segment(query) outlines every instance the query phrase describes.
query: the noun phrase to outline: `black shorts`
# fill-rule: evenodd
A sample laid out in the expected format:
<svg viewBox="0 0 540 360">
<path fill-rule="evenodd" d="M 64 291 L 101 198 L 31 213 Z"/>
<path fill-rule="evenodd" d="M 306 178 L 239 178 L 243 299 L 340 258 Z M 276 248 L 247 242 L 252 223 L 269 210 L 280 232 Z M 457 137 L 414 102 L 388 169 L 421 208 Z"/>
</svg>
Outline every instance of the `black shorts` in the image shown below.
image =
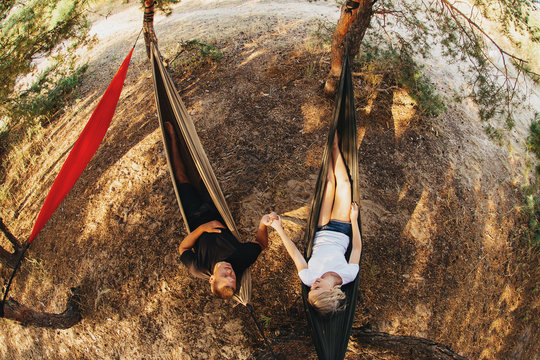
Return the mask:
<svg viewBox="0 0 540 360">
<path fill-rule="evenodd" d="M 326 230 L 338 232 L 346 235 L 350 237 L 351 237 L 352 233 L 352 226 L 350 222 L 346 222 L 335 220 L 330 220 L 326 225 L 320 226 L 317 227 L 317 231 Z"/>
<path fill-rule="evenodd" d="M 184 183 L 178 184 L 178 190 L 184 211 L 191 231 L 195 230 L 199 226 L 210 221 L 217 220 L 224 224 L 224 222 L 213 202 L 205 186 L 201 180 L 201 192 L 196 187 L 189 183 Z"/>
</svg>

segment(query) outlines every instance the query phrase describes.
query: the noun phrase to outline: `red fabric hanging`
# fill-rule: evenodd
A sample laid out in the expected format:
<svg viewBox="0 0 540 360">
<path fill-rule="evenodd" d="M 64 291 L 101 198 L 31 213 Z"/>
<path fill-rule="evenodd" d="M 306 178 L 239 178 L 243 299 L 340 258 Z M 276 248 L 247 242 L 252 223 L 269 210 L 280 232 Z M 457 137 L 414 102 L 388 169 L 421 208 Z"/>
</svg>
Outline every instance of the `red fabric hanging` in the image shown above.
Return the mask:
<svg viewBox="0 0 540 360">
<path fill-rule="evenodd" d="M 109 126 L 116 109 L 117 104 L 121 93 L 132 54 L 134 49 L 132 49 L 126 57 L 97 106 L 74 146 L 56 178 L 42 207 L 33 228 L 32 232 L 28 241 L 30 243 L 35 239 L 59 205 L 78 179 L 99 146 Z"/>
</svg>

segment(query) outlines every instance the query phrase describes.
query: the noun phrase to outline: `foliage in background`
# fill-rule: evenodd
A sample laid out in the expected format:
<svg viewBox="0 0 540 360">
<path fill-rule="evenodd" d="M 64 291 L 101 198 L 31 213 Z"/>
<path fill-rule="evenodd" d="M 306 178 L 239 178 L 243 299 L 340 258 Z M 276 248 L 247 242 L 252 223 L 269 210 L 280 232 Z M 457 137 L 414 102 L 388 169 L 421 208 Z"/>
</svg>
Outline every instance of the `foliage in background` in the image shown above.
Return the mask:
<svg viewBox="0 0 540 360">
<path fill-rule="evenodd" d="M 36 80 L 27 91 L 23 92 L 20 96 L 16 106 L 12 110 L 13 114 L 28 120 L 32 119 L 39 121 L 43 124 L 49 123 L 54 117 L 60 115 L 63 111 L 64 107 L 74 98 L 76 88 L 80 81 L 82 74 L 88 69 L 86 64 L 75 69 L 71 67 L 54 72 L 55 66 L 48 67 Z"/>
<path fill-rule="evenodd" d="M 306 44 L 307 50 L 314 51 L 320 49 L 331 50 L 332 36 L 335 26 L 335 24 L 327 20 L 316 19 L 315 23 L 316 29 L 312 33 Z"/>
<path fill-rule="evenodd" d="M 415 60 L 412 48 L 408 42 L 387 43 L 385 38 L 377 34 L 365 39 L 361 46 L 358 56 L 354 59 L 355 69 L 361 70 L 357 74 L 361 75 L 367 91 L 386 91 L 395 88 L 405 89 L 416 102 L 418 111 L 425 116 L 436 116 L 446 109 L 443 99 L 436 91 L 435 87 L 425 74 L 424 67 Z M 314 28 L 305 44 L 306 50 L 313 54 L 324 54 L 330 50 L 335 25 L 327 21 L 317 20 L 314 24 Z M 321 58 L 306 65 L 306 77 L 311 78 L 325 68 L 323 59 L 324 55 L 320 55 Z"/>
<path fill-rule="evenodd" d="M 528 150 L 536 155 L 537 159 L 540 159 L 540 113 L 536 113 L 534 118 L 531 123 L 529 130 L 529 135 L 527 139 L 527 146 Z M 540 175 L 540 168 L 537 168 L 537 174 Z"/>
<path fill-rule="evenodd" d="M 375 3 L 372 25 L 379 37 L 387 42 L 387 48 L 406 49 L 406 54 L 412 57 L 428 56 L 431 50 L 439 51 L 448 58 L 449 63 L 458 60 L 467 62 L 471 66 L 459 68 L 470 87 L 462 92 L 464 97 L 472 98 L 478 106 L 480 118 L 488 123 L 495 134 L 502 122 L 505 129 L 511 129 L 516 121 L 513 117 L 515 109 L 523 103 L 523 99 L 518 97 L 516 90 L 516 80 L 524 70 L 522 59 L 514 57 L 495 43 L 482 26 L 482 15 L 499 22 L 502 33 L 510 38 L 510 34 L 525 34 L 531 42 L 540 42 L 538 26 L 532 20 L 531 13 L 536 11 L 534 4 L 527 0 L 508 1 L 504 0 L 479 0 L 472 4 L 472 8 L 464 12 L 446 0 L 428 2 L 381 0 Z M 488 46 L 496 48 L 499 53 L 499 59 L 488 53 Z M 415 71 L 410 66 L 402 69 Z M 404 76 L 411 78 L 411 74 Z"/>
<path fill-rule="evenodd" d="M 67 103 L 74 95 L 74 90 L 87 66 L 77 67 L 77 49 L 87 45 L 93 40 L 88 37 L 89 25 L 85 13 L 86 0 L 22 0 L 18 1 L 2 1 L 0 7 L 0 77 L 2 81 L 0 85 L 0 168 L 6 169 L 6 155 L 11 149 L 15 149 L 24 139 L 28 139 L 39 133 L 41 126 L 51 121 L 54 116 L 60 114 Z M 37 62 L 49 63 L 47 69 L 37 72 Z M 2 178 L 7 171 L 1 171 Z"/>
<path fill-rule="evenodd" d="M 31 72 L 34 67 L 33 61 L 38 57 L 42 58 L 48 55 L 61 43 L 66 40 L 71 40 L 70 48 L 75 48 L 86 41 L 89 25 L 82 10 L 83 0 L 31 0 L 25 1 L 11 2 L 11 7 L 4 9 L 0 21 L 0 76 L 3 80 L 0 84 L 0 96 L 3 106 L 6 102 L 13 101 L 12 96 L 17 79 Z M 3 7 L 9 6 L 9 3 L 2 3 Z"/>
<path fill-rule="evenodd" d="M 525 197 L 525 203 L 523 207 L 525 216 L 528 218 L 529 231 L 527 235 L 527 242 L 540 251 L 540 180 L 537 179 L 540 177 L 540 165 L 537 164 L 540 159 L 540 113 L 536 113 L 534 118 L 531 123 L 527 140 L 527 149 L 535 155 L 537 160 L 536 171 L 536 181 L 535 181 L 524 189 Z"/>
<path fill-rule="evenodd" d="M 0 128 L 0 171 L 0 183 L 7 174 L 8 165 L 20 169 L 24 169 L 29 165 L 35 163 L 34 156 L 41 151 L 43 143 L 41 132 L 42 128 L 64 112 L 64 108 L 70 104 L 77 96 L 77 88 L 83 74 L 87 68 L 87 64 L 74 68 L 74 62 L 69 65 L 56 63 L 40 74 L 32 85 L 26 90 L 22 92 L 16 102 L 11 103 L 7 112 L 14 120 L 3 124 Z M 32 142 L 32 147 L 23 147 L 27 150 L 17 148 L 25 141 Z M 0 199 L 9 195 L 6 189 L 0 189 Z"/>
<path fill-rule="evenodd" d="M 207 44 L 199 39 L 192 39 L 190 40 L 178 42 L 178 49 L 174 58 L 169 63 L 170 67 L 177 71 L 196 68 L 206 63 L 219 60 L 223 57 L 223 54 L 211 44 Z"/>
<path fill-rule="evenodd" d="M 525 198 L 524 210 L 524 214 L 528 219 L 529 230 L 526 236 L 526 242 L 532 246 L 538 251 L 540 251 L 540 193 L 532 189 L 538 186 L 536 185 L 530 188 L 526 189 Z"/>
<path fill-rule="evenodd" d="M 442 98 L 436 93 L 434 85 L 431 82 L 422 72 L 423 67 L 417 64 L 413 58 L 410 47 L 404 42 L 401 48 L 390 47 L 388 50 L 380 46 L 364 43 L 357 60 L 362 71 L 364 82 L 373 88 L 380 86 L 383 76 L 386 84 L 401 88 L 406 89 L 411 97 L 417 102 L 418 109 L 423 115 L 430 116 L 436 116 L 446 109 Z"/>
<path fill-rule="evenodd" d="M 495 21 L 502 26 L 502 31 L 508 38 L 512 39 L 512 32 L 517 31 L 521 33 L 529 33 L 533 42 L 540 42 L 540 29 L 532 24 L 531 11 L 539 2 L 534 0 L 499 0 L 493 1 L 479 0 L 475 0 L 475 5 L 481 10 L 484 17 Z"/>
<path fill-rule="evenodd" d="M 156 9 L 161 11 L 167 16 L 171 14 L 171 5 L 174 4 L 179 3 L 182 1 L 180 0 L 156 0 L 154 4 L 154 5 Z M 139 0 L 140 4 L 144 7 L 144 0 Z M 126 1 L 129 2 L 129 0 Z"/>
</svg>

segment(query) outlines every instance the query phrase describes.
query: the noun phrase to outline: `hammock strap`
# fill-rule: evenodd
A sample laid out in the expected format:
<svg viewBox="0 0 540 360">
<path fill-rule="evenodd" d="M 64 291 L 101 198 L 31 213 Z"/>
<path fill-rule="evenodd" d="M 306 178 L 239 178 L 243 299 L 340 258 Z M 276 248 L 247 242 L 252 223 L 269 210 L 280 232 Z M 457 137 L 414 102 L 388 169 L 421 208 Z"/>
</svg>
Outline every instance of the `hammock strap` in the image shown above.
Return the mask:
<svg viewBox="0 0 540 360">
<path fill-rule="evenodd" d="M 253 308 L 251 304 L 246 304 L 246 306 L 249 310 L 251 316 L 257 328 L 265 343 L 267 348 L 270 352 L 272 356 L 275 360 L 277 360 L 277 358 L 268 340 L 265 336 L 263 331 L 260 325 L 256 319 Z"/>
<path fill-rule="evenodd" d="M 6 299 L 12 282 L 15 276 L 15 275 L 21 264 L 25 254 L 31 243 L 26 243 L 22 251 L 10 277 L 6 286 L 0 308 L 0 318 L 4 318 L 4 308 Z"/>
<path fill-rule="evenodd" d="M 136 44 L 137 43 L 139 38 L 142 33 L 144 28 L 141 28 L 141 29 L 132 47 L 133 48 L 135 48 Z"/>
</svg>

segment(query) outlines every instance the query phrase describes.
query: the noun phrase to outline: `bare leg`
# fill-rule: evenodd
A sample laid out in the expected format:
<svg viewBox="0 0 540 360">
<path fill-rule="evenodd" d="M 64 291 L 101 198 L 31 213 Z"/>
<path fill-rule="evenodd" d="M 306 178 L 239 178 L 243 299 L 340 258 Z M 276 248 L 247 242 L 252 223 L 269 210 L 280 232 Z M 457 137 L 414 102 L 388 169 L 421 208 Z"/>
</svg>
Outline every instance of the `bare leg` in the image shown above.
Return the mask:
<svg viewBox="0 0 540 360">
<path fill-rule="evenodd" d="M 169 122 L 165 122 L 164 125 L 165 129 L 170 141 L 171 147 L 171 154 L 173 167 L 173 171 L 176 178 L 180 183 L 190 183 L 189 178 L 187 177 L 184 165 L 182 161 L 181 155 L 178 149 L 178 144 L 176 134 L 173 125 Z"/>
<path fill-rule="evenodd" d="M 350 220 L 350 210 L 352 197 L 351 194 L 351 186 L 347 169 L 340 151 L 338 144 L 337 132 L 332 150 L 332 155 L 334 167 L 334 172 L 336 180 L 336 186 L 334 202 L 331 215 L 331 220 L 335 220 L 349 222 Z"/>
<path fill-rule="evenodd" d="M 330 221 L 334 199 L 335 189 L 336 185 L 334 172 L 333 167 L 334 169 L 332 158 L 331 156 L 328 163 L 328 169 L 322 203 L 321 205 L 318 223 L 318 226 L 326 225 Z"/>
</svg>

